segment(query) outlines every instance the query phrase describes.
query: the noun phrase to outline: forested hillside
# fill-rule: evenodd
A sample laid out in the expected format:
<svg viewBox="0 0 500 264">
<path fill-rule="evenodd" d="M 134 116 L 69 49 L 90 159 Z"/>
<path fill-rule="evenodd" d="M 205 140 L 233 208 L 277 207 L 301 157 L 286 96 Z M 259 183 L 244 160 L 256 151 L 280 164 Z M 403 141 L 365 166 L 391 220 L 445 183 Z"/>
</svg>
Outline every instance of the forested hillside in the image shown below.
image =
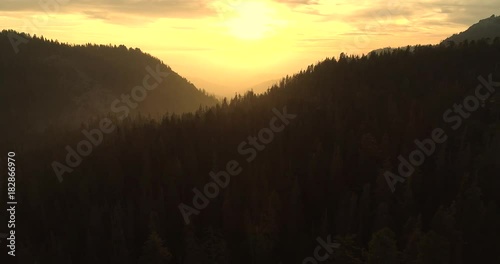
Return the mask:
<svg viewBox="0 0 500 264">
<path fill-rule="evenodd" d="M 31 132 L 42 132 L 49 126 L 78 127 L 92 118 L 110 113 L 151 115 L 156 118 L 168 112 L 181 113 L 195 111 L 201 106 L 211 106 L 217 103 L 216 99 L 199 90 L 192 84 L 156 58 L 139 50 L 121 46 L 86 44 L 88 45 L 72 45 L 12 31 L 3 30 L 0 34 L 0 112 L 1 126 L 10 126 L 5 131 L 7 138 L 21 138 Z M 147 89 L 145 94 L 141 91 L 134 91 L 134 87 L 143 86 L 143 81 L 150 72 L 159 71 L 168 75 L 153 89 Z M 157 76 L 152 76 L 146 81 L 154 87 Z M 123 95 L 128 96 L 130 103 L 126 105 Z M 125 105 L 129 112 L 122 110 Z M 113 104 L 116 99 L 120 103 Z"/>
<path fill-rule="evenodd" d="M 500 16 L 491 15 L 491 17 L 480 20 L 479 22 L 473 25 L 465 31 L 458 34 L 455 34 L 442 42 L 446 44 L 451 42 L 455 43 L 459 43 L 465 41 L 477 41 L 477 40 L 489 38 L 491 41 L 500 36 Z"/>
<path fill-rule="evenodd" d="M 400 49 L 379 55 L 331 58 L 282 80 L 261 97 L 251 93 L 235 97 L 216 106 L 181 115 L 165 115 L 160 121 L 144 117 L 127 118 L 121 121 L 112 116 L 116 127 L 93 152 L 59 182 L 52 167 L 54 161 L 64 162 L 66 145 L 75 146 L 82 137 L 81 132 L 69 133 L 48 128 L 39 142 L 29 151 L 20 152 L 17 181 L 21 197 L 19 201 L 20 263 L 137 263 L 220 264 L 224 263 L 293 264 L 312 256 L 318 244 L 316 238 L 331 235 L 340 245 L 324 263 L 367 263 L 371 264 L 420 263 L 500 263 L 500 177 L 500 128 L 498 98 L 492 89 L 475 110 L 462 114 L 453 111 L 453 123 L 443 116 L 469 96 L 486 80 L 494 90 L 500 80 L 500 38 L 493 43 L 475 41 L 452 46 L 417 46 L 414 50 Z M 433 137 L 435 128 L 442 128 L 447 136 L 405 182 L 389 185 L 386 171 L 398 174 L 399 156 L 407 158 L 416 147 L 414 141 Z M 229 171 L 233 160 L 242 166 L 206 207 L 190 215 L 187 222 L 179 206 L 183 204 L 192 207 L 196 191 L 214 181 L 209 172 Z M 134 58 L 139 51 L 92 46 L 71 48 L 63 45 L 60 50 L 96 54 L 108 52 Z M 98 65 L 90 63 L 82 72 L 109 72 L 108 64 Z M 109 78 L 124 78 L 123 83 L 134 83 L 135 79 L 124 74 L 101 75 L 103 82 Z M 36 42 L 49 49 L 55 45 L 40 41 Z M 270 127 L 276 132 L 271 136 L 263 132 Z M 88 130 L 98 127 L 97 122 L 88 124 Z M 27 51 L 23 56 L 34 57 Z"/>
</svg>

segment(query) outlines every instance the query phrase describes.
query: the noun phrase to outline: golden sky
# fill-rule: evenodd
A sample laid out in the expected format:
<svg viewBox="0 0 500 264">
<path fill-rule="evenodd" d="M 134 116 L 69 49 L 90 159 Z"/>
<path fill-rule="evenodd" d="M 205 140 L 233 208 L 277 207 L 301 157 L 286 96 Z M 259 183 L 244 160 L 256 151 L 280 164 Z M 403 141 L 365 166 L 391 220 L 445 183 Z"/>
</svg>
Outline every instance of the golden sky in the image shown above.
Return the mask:
<svg viewBox="0 0 500 264">
<path fill-rule="evenodd" d="M 0 23 L 4 29 L 12 29 L 65 42 L 78 44 L 91 43 L 124 45 L 140 49 L 158 57 L 180 74 L 213 93 L 227 95 L 266 81 L 292 74 L 328 57 L 337 57 L 343 51 L 352 54 L 366 53 L 374 49 L 419 44 L 436 44 L 450 35 L 464 30 L 481 19 L 488 17 L 500 9 L 500 0 L 426 0 L 422 1 L 340 0 L 131 0 L 0 0 Z"/>
</svg>

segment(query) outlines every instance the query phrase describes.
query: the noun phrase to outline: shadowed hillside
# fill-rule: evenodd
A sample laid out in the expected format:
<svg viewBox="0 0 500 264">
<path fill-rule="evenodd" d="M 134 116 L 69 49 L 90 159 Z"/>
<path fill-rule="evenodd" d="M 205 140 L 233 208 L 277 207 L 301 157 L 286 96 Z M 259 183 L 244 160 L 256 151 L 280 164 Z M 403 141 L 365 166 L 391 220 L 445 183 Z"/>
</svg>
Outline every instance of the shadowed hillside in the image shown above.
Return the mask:
<svg viewBox="0 0 500 264">
<path fill-rule="evenodd" d="M 184 113 L 196 110 L 201 106 L 212 106 L 217 102 L 215 98 L 198 89 L 184 78 L 180 76 L 158 59 L 137 49 L 128 48 L 124 46 L 98 45 L 91 44 L 83 45 L 70 45 L 11 31 L 1 31 L 0 38 L 0 112 L 1 127 L 8 125 L 10 136 L 29 131 L 43 132 L 49 125 L 77 127 L 93 118 L 111 113 L 123 116 L 136 113 L 158 117 L 168 112 Z M 147 82 L 151 85 L 160 84 L 153 89 L 144 91 L 134 91 L 134 87 L 144 85 L 144 78 L 149 75 Z M 14 34 L 25 39 L 17 47 L 20 51 L 16 54 L 10 41 L 15 40 Z M 130 103 L 125 102 L 122 96 L 129 97 Z M 115 99 L 120 101 L 113 106 Z M 161 83 L 157 82 L 160 77 Z"/>
<path fill-rule="evenodd" d="M 471 41 L 475 40 L 476 41 L 482 39 L 489 38 L 492 42 L 495 38 L 500 37 L 500 16 L 493 15 L 489 18 L 483 19 L 477 23 L 473 25 L 465 31 L 458 34 L 455 34 L 442 42 L 447 43 L 451 42 L 458 43 L 462 42 L 466 40 Z"/>
</svg>

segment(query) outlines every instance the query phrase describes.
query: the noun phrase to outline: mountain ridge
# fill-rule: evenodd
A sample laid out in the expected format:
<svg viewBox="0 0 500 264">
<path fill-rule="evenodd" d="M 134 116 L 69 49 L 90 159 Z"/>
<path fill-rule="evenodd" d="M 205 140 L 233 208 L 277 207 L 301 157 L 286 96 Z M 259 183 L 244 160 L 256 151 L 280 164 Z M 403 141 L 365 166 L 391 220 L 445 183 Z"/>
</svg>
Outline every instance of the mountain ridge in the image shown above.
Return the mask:
<svg viewBox="0 0 500 264">
<path fill-rule="evenodd" d="M 474 40 L 476 41 L 482 39 L 490 39 L 491 41 L 500 36 L 500 16 L 493 15 L 488 18 L 482 19 L 477 23 L 474 24 L 464 31 L 453 35 L 444 40 L 442 43 L 446 43 L 453 42 L 457 44 L 466 40 L 470 41 Z"/>
<path fill-rule="evenodd" d="M 20 131 L 42 131 L 50 125 L 61 124 L 77 127 L 89 119 L 114 113 L 111 105 L 117 100 L 123 101 L 125 97 L 130 96 L 135 86 L 142 86 L 148 73 L 148 68 L 168 72 L 169 76 L 153 90 L 147 92 L 143 101 L 130 105 L 130 114 L 150 115 L 159 117 L 167 113 L 180 113 L 196 111 L 200 106 L 213 106 L 219 101 L 200 89 L 166 65 L 159 59 L 136 48 L 128 48 L 123 45 L 99 45 L 93 44 L 73 45 L 13 31 L 4 30 L 0 34 L 0 89 L 6 96 L 0 99 L 1 118 L 7 124 L 11 124 L 16 133 Z M 16 34 L 29 41 L 18 46 L 19 52 L 12 50 L 10 34 Z M 23 119 L 23 124 L 16 122 Z"/>
</svg>

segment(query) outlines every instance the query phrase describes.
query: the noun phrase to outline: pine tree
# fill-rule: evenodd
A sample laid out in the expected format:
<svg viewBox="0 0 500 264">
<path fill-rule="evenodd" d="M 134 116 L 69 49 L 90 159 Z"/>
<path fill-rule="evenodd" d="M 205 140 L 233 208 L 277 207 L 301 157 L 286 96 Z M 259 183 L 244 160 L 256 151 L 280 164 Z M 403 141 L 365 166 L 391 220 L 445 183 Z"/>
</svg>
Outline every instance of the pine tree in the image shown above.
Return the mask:
<svg viewBox="0 0 500 264">
<path fill-rule="evenodd" d="M 172 256 L 168 248 L 163 245 L 163 242 L 157 233 L 153 231 L 149 236 L 148 240 L 145 243 L 142 250 L 142 254 L 140 258 L 139 263 L 144 264 L 168 264 L 171 262 Z"/>
<path fill-rule="evenodd" d="M 426 234 L 422 236 L 418 246 L 419 252 L 416 264 L 446 264 L 450 263 L 450 245 L 448 241 L 445 237 L 439 235 L 433 231 L 431 231 Z"/>
<path fill-rule="evenodd" d="M 369 248 L 367 256 L 367 264 L 399 264 L 399 259 L 398 261 L 399 254 L 396 243 L 395 236 L 394 232 L 388 228 L 384 228 L 373 234 L 371 241 L 369 243 Z"/>
</svg>

